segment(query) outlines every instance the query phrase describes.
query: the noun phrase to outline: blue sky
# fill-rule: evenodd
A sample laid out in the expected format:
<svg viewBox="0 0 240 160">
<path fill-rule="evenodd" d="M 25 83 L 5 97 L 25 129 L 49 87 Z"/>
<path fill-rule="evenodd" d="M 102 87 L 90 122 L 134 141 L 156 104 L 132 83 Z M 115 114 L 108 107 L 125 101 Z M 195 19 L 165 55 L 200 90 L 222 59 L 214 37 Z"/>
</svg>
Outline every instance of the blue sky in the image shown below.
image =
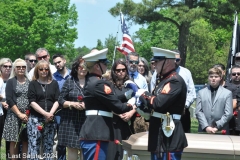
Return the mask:
<svg viewBox="0 0 240 160">
<path fill-rule="evenodd" d="M 76 27 L 78 32 L 78 38 L 75 42 L 75 47 L 81 47 L 85 45 L 89 48 L 95 47 L 97 44 L 97 40 L 100 39 L 104 45 L 104 43 L 106 38 L 111 34 L 116 37 L 118 30 L 118 41 L 120 41 L 121 43 L 122 33 L 121 31 L 119 17 L 114 17 L 107 11 L 111 8 L 114 7 L 117 2 L 123 3 L 123 0 L 71 0 L 71 3 L 73 3 L 76 5 L 78 14 L 78 23 Z M 136 31 L 142 26 L 133 24 L 129 30 L 130 34 L 133 35 L 135 31 Z M 141 2 L 141 0 L 134 0 L 134 2 Z"/>
</svg>

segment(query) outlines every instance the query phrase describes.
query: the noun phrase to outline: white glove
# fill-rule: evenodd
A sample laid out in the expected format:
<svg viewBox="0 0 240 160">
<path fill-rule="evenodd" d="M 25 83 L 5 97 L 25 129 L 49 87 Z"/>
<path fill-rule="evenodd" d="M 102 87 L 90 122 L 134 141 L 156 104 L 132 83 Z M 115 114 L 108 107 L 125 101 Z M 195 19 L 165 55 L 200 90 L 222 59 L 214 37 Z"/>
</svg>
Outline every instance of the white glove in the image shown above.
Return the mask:
<svg viewBox="0 0 240 160">
<path fill-rule="evenodd" d="M 138 89 L 138 90 L 135 95 L 136 98 L 140 97 L 146 90 L 142 89 Z"/>
<path fill-rule="evenodd" d="M 127 103 L 133 105 L 131 106 L 135 105 L 136 101 L 136 98 L 135 97 L 131 97 L 133 98 L 129 99 Z"/>
<path fill-rule="evenodd" d="M 132 96 L 133 90 L 131 89 L 127 91 L 124 93 L 124 94 L 126 98 L 126 99 L 130 99 Z"/>
<path fill-rule="evenodd" d="M 150 118 L 150 113 L 146 113 L 141 110 L 142 109 L 137 108 L 136 111 L 143 117 L 147 120 L 151 119 Z"/>
<path fill-rule="evenodd" d="M 140 106 L 142 102 L 138 99 L 140 98 L 137 98 L 136 101 L 136 106 Z"/>
</svg>

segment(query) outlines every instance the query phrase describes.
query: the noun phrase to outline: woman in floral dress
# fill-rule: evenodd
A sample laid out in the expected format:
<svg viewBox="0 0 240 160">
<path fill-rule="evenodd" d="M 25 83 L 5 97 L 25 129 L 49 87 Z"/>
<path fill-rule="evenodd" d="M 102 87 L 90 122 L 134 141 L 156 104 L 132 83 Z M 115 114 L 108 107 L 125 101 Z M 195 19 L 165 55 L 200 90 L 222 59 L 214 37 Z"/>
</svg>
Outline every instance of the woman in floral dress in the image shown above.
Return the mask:
<svg viewBox="0 0 240 160">
<path fill-rule="evenodd" d="M 21 124 L 26 122 L 28 121 L 28 117 L 26 114 L 26 110 L 28 107 L 28 102 L 27 95 L 28 91 L 29 81 L 26 69 L 26 62 L 22 59 L 16 59 L 14 63 L 13 62 L 13 67 L 11 73 L 10 78 L 7 82 L 6 87 L 6 100 L 9 107 L 4 125 L 3 136 L 2 136 L 5 140 L 10 142 L 10 154 L 11 158 L 14 155 L 18 155 L 18 146 L 19 145 L 15 144 L 22 140 L 22 153 L 27 153 L 27 139 L 21 139 L 18 137 Z"/>
</svg>

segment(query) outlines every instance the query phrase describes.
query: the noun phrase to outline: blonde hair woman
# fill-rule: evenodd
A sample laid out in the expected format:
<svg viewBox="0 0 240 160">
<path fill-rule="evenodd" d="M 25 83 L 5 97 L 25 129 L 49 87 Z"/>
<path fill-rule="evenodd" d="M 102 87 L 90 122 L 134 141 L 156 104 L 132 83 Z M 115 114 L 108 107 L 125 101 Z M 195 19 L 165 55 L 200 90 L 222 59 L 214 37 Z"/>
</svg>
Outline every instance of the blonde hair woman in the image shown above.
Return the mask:
<svg viewBox="0 0 240 160">
<path fill-rule="evenodd" d="M 53 80 L 52 77 L 48 62 L 44 60 L 40 60 L 36 65 L 34 71 L 34 75 L 32 80 L 29 85 L 28 94 L 28 98 L 31 110 L 29 120 L 27 124 L 28 134 L 28 155 L 31 157 L 28 159 L 36 159 L 36 155 L 40 155 L 40 146 L 42 140 L 42 145 L 44 156 L 48 156 L 54 157 L 53 152 L 54 128 L 53 120 L 54 114 L 57 109 L 59 105 L 58 106 L 59 89 L 57 81 Z"/>
<path fill-rule="evenodd" d="M 3 136 L 2 136 L 5 140 L 10 142 L 10 156 L 17 155 L 18 153 L 18 146 L 15 145 L 20 141 L 22 141 L 22 153 L 27 153 L 27 136 L 25 137 L 18 138 L 20 127 L 22 122 L 26 123 L 28 120 L 28 116 L 26 115 L 26 111 L 28 107 L 28 101 L 27 97 L 29 81 L 28 76 L 26 70 L 27 65 L 25 61 L 24 60 L 19 58 L 20 59 L 16 59 L 13 65 L 10 78 L 7 82 L 6 87 L 7 88 L 6 93 L 6 100 L 9 107 L 4 125 Z"/>
</svg>

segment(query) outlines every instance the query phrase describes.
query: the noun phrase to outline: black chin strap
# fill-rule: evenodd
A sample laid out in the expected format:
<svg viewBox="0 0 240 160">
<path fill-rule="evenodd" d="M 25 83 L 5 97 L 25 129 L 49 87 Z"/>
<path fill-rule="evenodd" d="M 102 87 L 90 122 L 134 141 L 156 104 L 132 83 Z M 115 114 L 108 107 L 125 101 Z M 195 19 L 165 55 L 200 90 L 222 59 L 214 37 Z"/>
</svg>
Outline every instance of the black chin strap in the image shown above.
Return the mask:
<svg viewBox="0 0 240 160">
<path fill-rule="evenodd" d="M 164 63 L 163 64 L 159 75 L 161 79 L 161 75 L 163 70 L 164 64 L 165 66 L 166 59 L 164 59 Z"/>
<path fill-rule="evenodd" d="M 104 74 L 101 66 L 99 62 L 98 65 L 100 68 L 102 73 L 101 76 Z"/>
</svg>

